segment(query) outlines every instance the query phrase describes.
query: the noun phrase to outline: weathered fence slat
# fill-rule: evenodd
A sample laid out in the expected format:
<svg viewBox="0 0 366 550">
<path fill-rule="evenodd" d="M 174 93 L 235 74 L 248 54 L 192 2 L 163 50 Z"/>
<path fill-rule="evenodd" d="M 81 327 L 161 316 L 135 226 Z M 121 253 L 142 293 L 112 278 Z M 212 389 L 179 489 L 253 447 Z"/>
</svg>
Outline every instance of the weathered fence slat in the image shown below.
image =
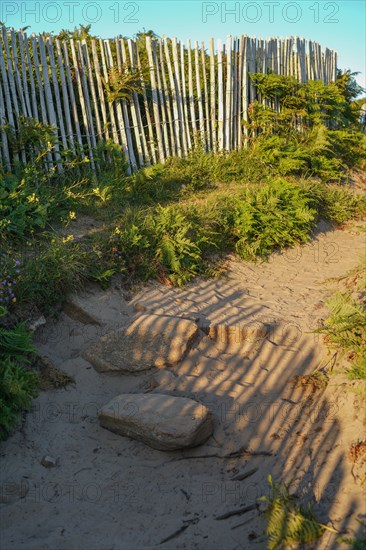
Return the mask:
<svg viewBox="0 0 366 550">
<path fill-rule="evenodd" d="M 74 139 L 70 113 L 69 99 L 63 61 L 60 42 L 57 38 L 55 41 L 59 72 L 60 76 L 61 83 L 61 87 L 64 109 L 65 119 L 67 132 L 66 137 L 68 142 L 68 146 L 74 151 Z"/>
<path fill-rule="evenodd" d="M 180 132 L 180 125 L 178 104 L 177 97 L 177 92 L 176 83 L 174 77 L 170 55 L 168 40 L 163 36 L 164 42 L 164 49 L 167 66 L 170 85 L 172 98 L 173 108 L 174 123 L 176 144 L 177 146 L 177 155 L 181 158 L 183 155 L 183 150 Z"/>
<path fill-rule="evenodd" d="M 77 142 L 79 146 L 81 158 L 85 157 L 84 153 L 82 136 L 80 126 L 78 113 L 76 100 L 72 78 L 69 57 L 68 53 L 67 42 L 65 40 L 62 44 L 62 47 L 64 59 L 64 64 L 67 84 L 71 107 L 72 115 L 76 132 L 76 136 Z"/>
<path fill-rule="evenodd" d="M 73 66 L 79 97 L 82 114 L 85 135 L 87 143 L 91 165 L 94 169 L 93 153 L 92 148 L 91 137 L 91 133 L 89 127 L 89 123 L 83 91 L 83 89 L 79 67 L 78 61 L 77 59 L 74 41 L 72 38 L 70 42 L 71 51 L 73 63 Z"/>
<path fill-rule="evenodd" d="M 210 106 L 211 128 L 212 150 L 216 152 L 217 150 L 217 145 L 216 122 L 216 95 L 215 86 L 216 82 L 215 65 L 214 40 L 212 37 L 210 40 Z"/>
<path fill-rule="evenodd" d="M 159 108 L 159 103 L 157 87 L 155 72 L 154 59 L 152 49 L 151 37 L 146 35 L 146 45 L 148 57 L 150 73 L 150 77 L 152 93 L 153 110 L 154 116 L 154 120 L 157 137 L 157 143 L 160 162 L 165 162 L 165 155 L 164 150 L 163 139 L 161 130 L 161 126 Z"/>
<path fill-rule="evenodd" d="M 223 77 L 223 57 L 222 44 L 221 40 L 217 40 L 218 74 L 218 148 L 221 152 L 224 148 L 224 100 Z"/>
<path fill-rule="evenodd" d="M 50 61 L 51 71 L 53 84 L 54 94 L 56 105 L 57 118 L 58 126 L 60 130 L 61 138 L 64 149 L 66 150 L 68 146 L 67 143 L 64 124 L 63 118 L 63 114 L 61 104 L 61 100 L 58 82 L 58 77 L 56 71 L 56 67 L 53 46 L 52 38 L 48 37 L 46 43 Z"/>
<path fill-rule="evenodd" d="M 202 69 L 203 81 L 204 93 L 205 115 L 205 132 L 207 144 L 207 150 L 210 151 L 211 149 L 211 142 L 210 121 L 209 104 L 208 93 L 207 78 L 206 69 L 205 50 L 204 43 L 202 40 L 201 45 L 201 53 Z"/>
<path fill-rule="evenodd" d="M 136 57 L 137 61 L 137 65 L 141 75 L 141 84 L 143 96 L 143 100 L 148 129 L 150 150 L 151 152 L 151 158 L 153 163 L 156 163 L 155 140 L 151 120 L 148 102 L 147 98 L 146 89 L 144 78 L 142 71 L 142 67 L 137 45 L 136 41 L 134 44 L 135 46 Z"/>
<path fill-rule="evenodd" d="M 187 91 L 185 73 L 184 50 L 184 45 L 182 41 L 180 44 L 180 65 L 181 73 L 182 95 L 183 116 L 184 124 L 184 128 L 186 137 L 187 149 L 190 150 L 192 146 L 189 125 L 188 114 L 187 95 Z"/>
<path fill-rule="evenodd" d="M 196 144 L 197 138 L 197 130 L 196 119 L 194 99 L 193 76 L 192 57 L 191 43 L 189 39 L 187 42 L 188 64 L 188 73 L 189 95 L 189 100 L 190 114 L 191 124 L 194 141 Z"/>
</svg>

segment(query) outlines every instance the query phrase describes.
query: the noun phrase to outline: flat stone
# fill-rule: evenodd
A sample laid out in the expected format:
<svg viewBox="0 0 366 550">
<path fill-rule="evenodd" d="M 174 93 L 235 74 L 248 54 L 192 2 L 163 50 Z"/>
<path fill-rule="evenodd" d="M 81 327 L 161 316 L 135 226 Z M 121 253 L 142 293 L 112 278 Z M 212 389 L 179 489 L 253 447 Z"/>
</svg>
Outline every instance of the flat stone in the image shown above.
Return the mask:
<svg viewBox="0 0 366 550">
<path fill-rule="evenodd" d="M 101 326 L 106 325 L 120 325 L 125 322 L 126 316 L 131 312 L 131 308 L 122 295 L 122 293 L 110 288 L 104 291 L 93 286 L 88 290 L 75 294 L 69 294 L 63 307 L 65 313 L 72 319 L 85 324 L 92 324 Z"/>
<path fill-rule="evenodd" d="M 203 405 L 191 399 L 154 393 L 156 394 L 121 394 L 109 402 L 100 412 L 99 419 L 101 426 L 115 433 L 141 441 L 158 450 L 168 451 L 197 446 L 205 442 L 212 433 L 213 429 L 213 420 L 212 413 Z"/>
<path fill-rule="evenodd" d="M 143 314 L 129 325 L 103 336 L 84 353 L 84 358 L 88 360 L 98 372 L 115 371 L 133 373 L 137 373 L 153 367 L 161 368 L 175 365 L 181 361 L 197 337 L 199 332 L 198 326 L 190 320 L 174 317 L 147 314 Z"/>
</svg>

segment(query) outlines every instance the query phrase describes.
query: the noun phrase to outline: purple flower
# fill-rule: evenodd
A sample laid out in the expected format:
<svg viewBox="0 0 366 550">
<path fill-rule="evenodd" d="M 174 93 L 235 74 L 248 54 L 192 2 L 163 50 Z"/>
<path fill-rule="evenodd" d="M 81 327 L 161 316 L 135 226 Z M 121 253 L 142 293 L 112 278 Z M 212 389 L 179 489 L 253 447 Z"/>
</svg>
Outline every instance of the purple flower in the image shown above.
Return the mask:
<svg viewBox="0 0 366 550">
<path fill-rule="evenodd" d="M 15 265 L 19 266 L 20 264 L 21 266 L 21 262 L 18 260 L 16 260 Z"/>
</svg>

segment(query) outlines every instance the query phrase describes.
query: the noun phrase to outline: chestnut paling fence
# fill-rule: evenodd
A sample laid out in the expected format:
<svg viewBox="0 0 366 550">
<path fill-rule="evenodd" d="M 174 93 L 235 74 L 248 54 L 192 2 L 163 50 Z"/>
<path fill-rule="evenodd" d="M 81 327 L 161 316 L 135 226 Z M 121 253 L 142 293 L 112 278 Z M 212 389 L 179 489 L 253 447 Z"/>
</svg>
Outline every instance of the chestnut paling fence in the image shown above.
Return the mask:
<svg viewBox="0 0 366 550">
<path fill-rule="evenodd" d="M 207 50 L 204 42 L 186 43 L 164 37 L 156 39 L 146 35 L 146 41 L 120 38 L 113 39 L 61 40 L 40 35 L 28 37 L 25 32 L 2 27 L 0 55 L 0 117 L 1 161 L 8 170 L 17 162 L 31 162 L 36 150 L 36 145 L 25 148 L 14 147 L 9 136 L 9 128 L 17 135 L 25 119 L 30 118 L 53 127 L 56 140 L 44 161 L 62 171 L 62 154 L 67 150 L 87 158 L 94 168 L 96 163 L 95 151 L 98 145 L 110 140 L 121 147 L 128 162 L 129 171 L 176 156 L 184 157 L 195 146 L 203 147 L 207 151 L 217 151 L 239 149 L 246 143 L 247 131 L 244 122 L 248 120 L 248 106 L 260 97 L 248 73 L 273 73 L 293 76 L 301 82 L 320 80 L 326 84 L 336 80 L 337 54 L 333 50 L 323 49 L 318 43 L 297 37 L 260 39 L 244 35 L 237 37 L 228 36 L 225 43 L 211 38 Z M 118 88 L 119 74 L 121 83 Z"/>
</svg>

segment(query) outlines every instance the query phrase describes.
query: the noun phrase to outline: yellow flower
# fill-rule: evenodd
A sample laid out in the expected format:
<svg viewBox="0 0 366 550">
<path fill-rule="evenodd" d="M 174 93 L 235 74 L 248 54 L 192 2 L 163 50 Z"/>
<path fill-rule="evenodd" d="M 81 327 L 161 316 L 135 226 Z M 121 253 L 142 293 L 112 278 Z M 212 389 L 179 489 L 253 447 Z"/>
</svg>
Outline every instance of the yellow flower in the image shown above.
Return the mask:
<svg viewBox="0 0 366 550">
<path fill-rule="evenodd" d="M 73 235 L 69 235 L 67 236 L 62 238 L 62 241 L 64 244 L 73 240 Z"/>
<path fill-rule="evenodd" d="M 70 211 L 68 215 L 69 219 L 72 220 L 76 218 L 76 213 L 74 211 Z"/>
<path fill-rule="evenodd" d="M 38 198 L 35 193 L 32 194 L 27 196 L 27 201 L 31 203 L 38 202 L 39 202 Z"/>
</svg>

